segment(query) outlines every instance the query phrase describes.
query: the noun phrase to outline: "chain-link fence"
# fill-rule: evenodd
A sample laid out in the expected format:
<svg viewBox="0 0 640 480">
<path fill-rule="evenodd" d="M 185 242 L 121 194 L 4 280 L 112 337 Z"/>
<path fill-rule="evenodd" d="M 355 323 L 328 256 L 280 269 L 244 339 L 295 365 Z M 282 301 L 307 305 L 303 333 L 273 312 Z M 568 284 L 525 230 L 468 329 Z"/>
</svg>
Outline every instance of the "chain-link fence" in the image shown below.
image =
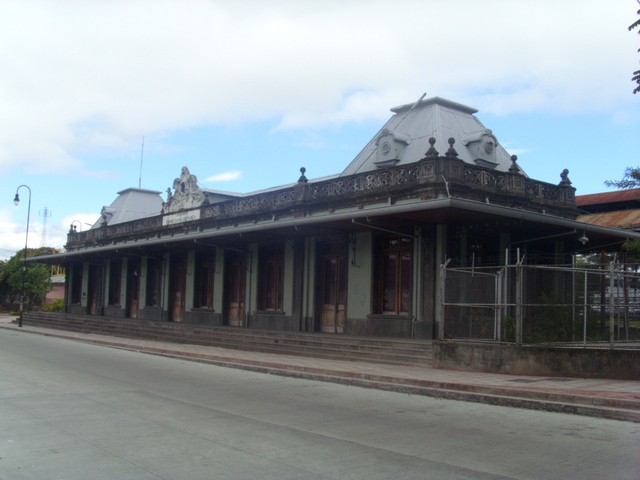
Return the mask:
<svg viewBox="0 0 640 480">
<path fill-rule="evenodd" d="M 450 268 L 445 264 L 441 269 L 441 307 L 439 329 L 439 338 L 474 339 L 531 344 L 546 343 L 564 343 L 583 344 L 606 341 L 612 345 L 640 340 L 640 274 L 619 263 L 612 262 L 606 265 L 556 266 L 526 265 L 522 264 L 488 268 Z"/>
</svg>

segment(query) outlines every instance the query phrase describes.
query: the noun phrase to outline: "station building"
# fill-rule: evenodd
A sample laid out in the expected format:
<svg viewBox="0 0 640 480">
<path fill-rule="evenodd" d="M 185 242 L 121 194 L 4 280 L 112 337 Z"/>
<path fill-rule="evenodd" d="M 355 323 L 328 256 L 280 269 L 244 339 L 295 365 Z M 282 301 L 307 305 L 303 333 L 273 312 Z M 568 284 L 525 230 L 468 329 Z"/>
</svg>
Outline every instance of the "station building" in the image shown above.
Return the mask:
<svg viewBox="0 0 640 480">
<path fill-rule="evenodd" d="M 42 260 L 65 264 L 67 313 L 255 329 L 431 339 L 437 337 L 440 302 L 440 266 L 445 262 L 463 267 L 501 265 L 527 254 L 528 261 L 547 264 L 566 263 L 574 253 L 617 248 L 635 232 L 579 221 L 575 193 L 567 171 L 559 168 L 557 185 L 529 178 L 515 158 L 504 149 L 495 134 L 478 120 L 475 109 L 437 97 L 393 108 L 391 117 L 341 173 L 320 179 L 308 179 L 305 168 L 291 173 L 292 183 L 262 191 L 240 194 L 202 189 L 189 167 L 183 167 L 166 192 L 136 188 L 122 190 L 89 231 L 70 230 L 65 252 Z"/>
</svg>

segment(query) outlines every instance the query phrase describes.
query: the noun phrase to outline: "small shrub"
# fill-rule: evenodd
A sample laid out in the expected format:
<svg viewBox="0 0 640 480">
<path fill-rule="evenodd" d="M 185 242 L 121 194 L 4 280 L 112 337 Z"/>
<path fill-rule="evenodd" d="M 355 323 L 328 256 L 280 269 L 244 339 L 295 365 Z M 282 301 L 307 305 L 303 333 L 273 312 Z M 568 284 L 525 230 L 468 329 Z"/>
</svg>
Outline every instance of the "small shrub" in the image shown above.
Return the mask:
<svg viewBox="0 0 640 480">
<path fill-rule="evenodd" d="M 516 338 L 515 331 L 516 330 L 515 325 L 515 318 L 511 316 L 505 316 L 502 320 L 502 341 L 507 342 L 515 342 Z"/>
<path fill-rule="evenodd" d="M 562 300 L 550 294 L 542 293 L 537 302 L 538 307 L 529 310 L 531 314 L 525 321 L 523 336 L 526 343 L 560 342 L 571 340 L 571 334 L 572 328 L 571 324 L 572 318 L 570 306 L 562 305 Z"/>
<path fill-rule="evenodd" d="M 56 312 L 63 311 L 64 309 L 64 300 L 62 299 L 56 299 L 51 302 L 47 303 L 46 304 L 42 306 L 41 310 L 45 312 Z"/>
</svg>

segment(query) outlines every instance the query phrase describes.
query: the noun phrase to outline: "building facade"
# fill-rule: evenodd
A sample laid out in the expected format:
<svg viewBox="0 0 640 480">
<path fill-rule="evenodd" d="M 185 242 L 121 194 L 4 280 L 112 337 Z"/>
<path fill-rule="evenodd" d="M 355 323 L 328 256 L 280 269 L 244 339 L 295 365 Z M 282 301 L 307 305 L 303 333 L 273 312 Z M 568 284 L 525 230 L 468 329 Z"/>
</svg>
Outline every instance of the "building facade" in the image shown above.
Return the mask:
<svg viewBox="0 0 640 480">
<path fill-rule="evenodd" d="M 575 252 L 623 242 L 632 233 L 577 221 L 576 194 L 565 169 L 556 185 L 530 179 L 470 108 L 438 97 L 395 108 L 391 118 L 340 175 L 308 181 L 304 167 L 291 175 L 297 182 L 250 194 L 233 194 L 200 189 L 196 177 L 184 166 L 163 200 L 159 191 L 132 189 L 122 191 L 112 206 L 104 208 L 100 219 L 89 231 L 70 231 L 65 253 L 46 257 L 44 261 L 64 263 L 67 272 L 66 309 L 70 313 L 247 328 L 339 334 L 435 338 L 438 328 L 440 267 L 445 261 L 462 266 L 501 265 L 525 254 L 535 262 L 562 263 Z"/>
</svg>

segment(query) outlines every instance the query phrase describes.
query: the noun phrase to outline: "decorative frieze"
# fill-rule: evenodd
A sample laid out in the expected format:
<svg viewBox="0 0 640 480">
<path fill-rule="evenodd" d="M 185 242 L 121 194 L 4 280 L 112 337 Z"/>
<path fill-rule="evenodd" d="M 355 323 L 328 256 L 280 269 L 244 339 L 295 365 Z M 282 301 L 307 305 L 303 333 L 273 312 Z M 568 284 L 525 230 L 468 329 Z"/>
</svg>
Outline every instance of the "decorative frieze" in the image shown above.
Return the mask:
<svg viewBox="0 0 640 480">
<path fill-rule="evenodd" d="M 67 248 L 71 249 L 92 244 L 103 244 L 122 239 L 148 238 L 152 235 L 163 236 L 176 229 L 183 231 L 195 222 L 206 222 L 207 227 L 229 225 L 243 221 L 287 215 L 316 210 L 362 206 L 389 198 L 420 199 L 450 196 L 483 201 L 488 198 L 493 203 L 526 210 L 545 211 L 570 218 L 575 216 L 575 189 L 566 181 L 558 186 L 529 179 L 521 175 L 515 162 L 509 173 L 465 163 L 450 152 L 449 157 L 431 155 L 418 162 L 317 182 L 298 182 L 294 186 L 274 191 L 208 204 L 197 186 L 197 179 L 184 167 L 180 178 L 174 182 L 175 193 L 167 201 L 162 215 L 69 234 Z"/>
</svg>

